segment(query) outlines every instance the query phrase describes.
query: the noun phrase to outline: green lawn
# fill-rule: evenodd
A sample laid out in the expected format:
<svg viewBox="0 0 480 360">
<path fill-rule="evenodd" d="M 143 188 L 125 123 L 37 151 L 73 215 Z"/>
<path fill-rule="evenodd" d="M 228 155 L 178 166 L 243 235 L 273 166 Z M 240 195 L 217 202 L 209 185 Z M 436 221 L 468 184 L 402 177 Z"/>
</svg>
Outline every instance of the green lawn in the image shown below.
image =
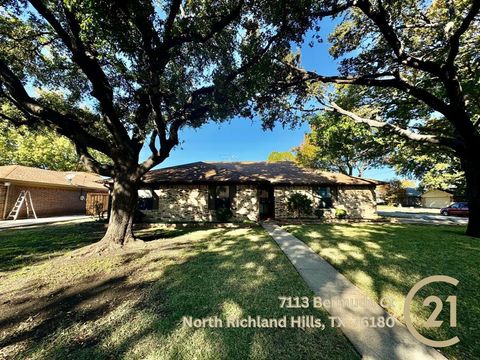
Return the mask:
<svg viewBox="0 0 480 360">
<path fill-rule="evenodd" d="M 327 326 L 324 331 L 307 329 L 193 329 L 182 324 L 182 316 L 201 318 L 216 315 L 224 319 L 250 316 L 279 317 L 285 315 L 314 315 L 327 321 L 325 312 L 318 310 L 285 310 L 279 308 L 278 296 L 307 296 L 311 293 L 284 255 L 261 228 L 195 230 L 143 232 L 155 240 L 138 249 L 85 258 L 61 256 L 65 249 L 74 249 L 96 240 L 103 230 L 100 224 L 84 223 L 52 226 L 33 229 L 1 231 L 0 239 L 0 356 L 35 359 L 277 359 L 354 359 L 359 357 L 342 333 Z"/>
<path fill-rule="evenodd" d="M 440 328 L 422 328 L 420 332 L 433 339 L 446 340 L 458 334 L 461 343 L 441 350 L 450 358 L 463 359 L 480 359 L 480 344 L 479 340 L 480 328 L 480 239 L 463 236 L 464 228 L 451 226 L 360 224 L 328 225 L 319 225 L 285 226 L 287 230 L 302 240 L 339 270 L 356 285 L 365 291 L 374 299 L 389 298 L 391 304 L 387 310 L 403 322 L 403 313 L 404 299 L 411 287 L 422 278 L 433 275 L 447 275 L 460 280 L 456 289 L 446 285 L 432 285 L 419 292 L 412 307 L 415 327 L 420 328 L 434 309 L 422 306 L 422 301 L 426 296 L 434 294 L 440 297 L 444 302 L 444 308 L 438 319 L 445 320 Z M 458 326 L 453 331 L 448 327 L 449 307 L 445 300 L 449 294 L 458 295 Z"/>
<path fill-rule="evenodd" d="M 0 231 L 0 271 L 12 270 L 63 254 L 68 251 L 91 243 L 97 240 L 102 234 L 103 230 L 99 223 L 90 222 L 74 222 L 61 225 L 47 225 L 39 227 Z"/>
</svg>

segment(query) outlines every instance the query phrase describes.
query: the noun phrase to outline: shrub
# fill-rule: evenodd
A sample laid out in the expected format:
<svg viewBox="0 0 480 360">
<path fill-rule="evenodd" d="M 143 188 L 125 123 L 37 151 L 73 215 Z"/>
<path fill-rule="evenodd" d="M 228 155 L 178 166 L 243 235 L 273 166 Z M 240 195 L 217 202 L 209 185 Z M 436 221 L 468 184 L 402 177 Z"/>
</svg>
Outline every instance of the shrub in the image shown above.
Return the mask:
<svg viewBox="0 0 480 360">
<path fill-rule="evenodd" d="M 315 209 L 314 211 L 314 215 L 318 218 L 321 219 L 319 218 L 323 218 L 324 214 L 324 210 L 322 209 Z"/>
<path fill-rule="evenodd" d="M 216 209 L 215 213 L 217 221 L 222 222 L 228 222 L 233 216 L 233 214 L 231 210 L 227 208 L 220 208 Z"/>
<path fill-rule="evenodd" d="M 346 210 L 341 208 L 337 208 L 335 212 L 335 217 L 339 219 L 345 219 L 347 216 L 347 212 Z"/>
<path fill-rule="evenodd" d="M 287 201 L 287 207 L 289 211 L 293 212 L 294 217 L 299 217 L 303 215 L 310 215 L 312 212 L 312 201 L 304 194 L 295 193 L 290 195 Z"/>
</svg>

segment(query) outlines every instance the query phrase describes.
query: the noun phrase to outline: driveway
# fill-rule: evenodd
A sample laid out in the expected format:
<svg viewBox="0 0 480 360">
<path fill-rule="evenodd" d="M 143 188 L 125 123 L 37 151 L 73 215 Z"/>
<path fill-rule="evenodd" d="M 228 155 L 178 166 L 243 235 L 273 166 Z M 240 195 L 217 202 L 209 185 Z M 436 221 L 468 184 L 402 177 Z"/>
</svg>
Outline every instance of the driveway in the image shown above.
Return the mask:
<svg viewBox="0 0 480 360">
<path fill-rule="evenodd" d="M 10 220 L 0 221 L 0 230 L 5 229 L 17 228 L 47 224 L 76 220 L 82 220 L 91 218 L 90 216 L 82 215 L 74 215 L 72 216 L 46 217 L 47 218 L 30 219 Z"/>
<path fill-rule="evenodd" d="M 421 211 L 424 209 L 419 209 L 419 212 L 413 212 L 410 208 L 406 211 L 402 210 L 387 210 L 389 211 L 382 210 L 378 211 L 378 215 L 396 219 L 398 222 L 411 223 L 423 223 L 427 224 L 448 225 L 466 225 L 468 222 L 468 218 L 464 217 L 448 216 L 444 216 L 440 215 L 438 209 L 436 214 L 430 212 Z"/>
</svg>

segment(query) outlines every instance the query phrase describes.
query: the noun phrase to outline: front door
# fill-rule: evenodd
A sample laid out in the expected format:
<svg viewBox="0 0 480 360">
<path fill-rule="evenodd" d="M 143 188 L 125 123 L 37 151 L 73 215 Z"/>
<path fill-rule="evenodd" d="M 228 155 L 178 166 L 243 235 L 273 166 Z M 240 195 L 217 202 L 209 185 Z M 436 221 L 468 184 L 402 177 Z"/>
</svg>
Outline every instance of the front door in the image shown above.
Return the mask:
<svg viewBox="0 0 480 360">
<path fill-rule="evenodd" d="M 270 219 L 274 219 L 274 195 L 273 186 L 261 186 L 258 190 L 259 213 L 260 220 Z"/>
</svg>

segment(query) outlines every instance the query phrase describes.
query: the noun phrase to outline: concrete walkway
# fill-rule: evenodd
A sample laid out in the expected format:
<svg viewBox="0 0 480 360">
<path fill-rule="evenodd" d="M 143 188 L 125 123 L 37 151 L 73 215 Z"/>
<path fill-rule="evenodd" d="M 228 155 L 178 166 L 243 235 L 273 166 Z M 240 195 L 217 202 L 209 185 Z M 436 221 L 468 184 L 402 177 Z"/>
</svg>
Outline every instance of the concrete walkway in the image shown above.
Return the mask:
<svg viewBox="0 0 480 360">
<path fill-rule="evenodd" d="M 89 219 L 91 217 L 84 215 L 73 215 L 71 216 L 66 216 L 50 217 L 34 219 L 30 219 L 8 220 L 0 221 L 0 230 L 4 229 L 19 228 L 47 224 L 77 220 Z"/>
<path fill-rule="evenodd" d="M 362 323 L 365 318 L 377 318 L 382 317 L 386 319 L 390 317 L 381 306 L 377 304 L 304 243 L 274 223 L 262 223 L 264 228 L 272 237 L 296 268 L 299 273 L 315 294 L 323 300 L 330 300 L 332 305 L 324 308 L 333 316 L 340 319 L 343 324 L 341 329 L 349 339 L 364 359 L 398 360 L 447 359 L 436 350 L 422 344 L 412 337 L 407 328 L 395 319 L 393 327 L 367 327 Z"/>
</svg>

